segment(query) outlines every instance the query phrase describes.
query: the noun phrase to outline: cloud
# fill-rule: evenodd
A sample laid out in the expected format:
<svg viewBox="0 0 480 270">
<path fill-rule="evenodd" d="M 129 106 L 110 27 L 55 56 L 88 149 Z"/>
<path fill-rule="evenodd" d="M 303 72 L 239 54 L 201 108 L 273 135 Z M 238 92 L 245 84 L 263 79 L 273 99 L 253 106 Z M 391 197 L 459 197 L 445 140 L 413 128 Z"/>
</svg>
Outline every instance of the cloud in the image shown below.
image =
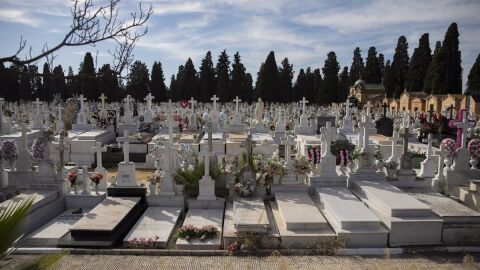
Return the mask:
<svg viewBox="0 0 480 270">
<path fill-rule="evenodd" d="M 168 15 L 186 13 L 199 13 L 208 12 L 208 9 L 206 5 L 200 2 L 188 2 L 166 1 L 153 1 L 152 5 L 154 9 L 154 14 L 159 16 L 164 15 Z"/>
<path fill-rule="evenodd" d="M 40 21 L 30 16 L 25 12 L 21 10 L 11 9 L 2 9 L 4 10 L 0 10 L 0 20 L 3 21 L 13 23 L 18 23 L 34 27 L 38 27 L 40 22 Z"/>
</svg>

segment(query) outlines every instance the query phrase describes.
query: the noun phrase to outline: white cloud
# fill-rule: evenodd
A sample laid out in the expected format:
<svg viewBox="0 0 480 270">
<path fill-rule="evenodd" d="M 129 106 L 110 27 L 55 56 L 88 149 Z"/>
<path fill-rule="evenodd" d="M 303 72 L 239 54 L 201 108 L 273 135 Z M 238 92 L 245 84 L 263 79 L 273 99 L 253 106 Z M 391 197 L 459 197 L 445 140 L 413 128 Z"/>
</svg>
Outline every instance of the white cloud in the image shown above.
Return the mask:
<svg viewBox="0 0 480 270">
<path fill-rule="evenodd" d="M 208 12 L 208 8 L 204 3 L 200 2 L 192 2 L 162 1 L 159 1 L 151 3 L 154 9 L 154 15 L 168 15 L 186 13 L 199 13 Z"/>
<path fill-rule="evenodd" d="M 1 21 L 17 23 L 24 24 L 29 26 L 38 27 L 40 22 L 36 19 L 31 16 L 30 16 L 25 12 L 21 10 L 11 9 L 2 9 L 4 10 L 0 10 L 0 19 Z"/>
</svg>

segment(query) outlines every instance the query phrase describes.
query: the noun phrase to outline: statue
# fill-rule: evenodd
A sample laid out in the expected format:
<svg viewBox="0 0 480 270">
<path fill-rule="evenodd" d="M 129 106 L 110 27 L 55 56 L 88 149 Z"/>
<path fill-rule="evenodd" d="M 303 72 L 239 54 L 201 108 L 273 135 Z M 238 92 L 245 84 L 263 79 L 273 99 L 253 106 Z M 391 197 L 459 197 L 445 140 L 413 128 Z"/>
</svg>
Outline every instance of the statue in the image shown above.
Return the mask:
<svg viewBox="0 0 480 270">
<path fill-rule="evenodd" d="M 262 121 L 264 110 L 264 104 L 260 97 L 259 99 L 258 97 L 258 101 L 256 105 L 255 112 L 255 118 L 257 123 L 262 123 Z"/>
</svg>

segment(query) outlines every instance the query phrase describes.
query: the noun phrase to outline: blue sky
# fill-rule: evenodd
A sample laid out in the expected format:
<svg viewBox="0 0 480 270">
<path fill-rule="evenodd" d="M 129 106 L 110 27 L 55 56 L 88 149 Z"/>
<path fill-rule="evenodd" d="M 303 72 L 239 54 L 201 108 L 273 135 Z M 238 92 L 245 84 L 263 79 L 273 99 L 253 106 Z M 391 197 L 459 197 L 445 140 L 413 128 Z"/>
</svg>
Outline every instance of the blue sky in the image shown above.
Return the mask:
<svg viewBox="0 0 480 270">
<path fill-rule="evenodd" d="M 154 13 L 149 22 L 149 33 L 138 43 L 134 53 L 136 59 L 146 62 L 150 70 L 154 61 L 161 61 L 168 86 L 172 74 L 191 57 L 198 71 L 201 60 L 208 50 L 212 51 L 215 62 L 221 50 L 226 49 L 232 60 L 234 52 L 239 51 L 247 70 L 255 77 L 261 63 L 270 51 L 274 49 L 278 65 L 284 57 L 288 57 L 298 75 L 299 68 L 321 68 L 329 51 L 335 51 L 341 66 L 350 66 L 354 48 L 359 46 L 365 59 L 369 47 L 373 46 L 388 59 L 392 58 L 398 37 L 404 34 L 408 39 L 410 57 L 422 33 L 430 32 L 430 44 L 433 49 L 436 40 L 442 40 L 446 30 L 453 20 L 459 24 L 464 83 L 469 71 L 480 50 L 480 1 L 446 0 L 406 0 L 398 1 L 376 0 L 338 0 L 334 1 L 318 0 L 293 1 L 289 0 L 228 0 L 178 1 L 152 0 L 143 2 L 152 4 Z M 1 37 L 0 56 L 10 55 L 17 50 L 21 34 L 32 47 L 34 53 L 40 50 L 45 42 L 52 46 L 61 39 L 70 26 L 69 0 L 0 0 L 0 33 Z M 89 46 L 65 48 L 58 52 L 55 64 L 61 64 L 65 70 L 71 65 L 76 72 L 86 51 L 98 52 L 98 66 L 112 61 L 107 49 L 113 50 L 113 42 L 104 42 L 94 47 Z M 121 0 L 121 11 L 126 13 L 137 9 L 138 0 Z"/>
</svg>

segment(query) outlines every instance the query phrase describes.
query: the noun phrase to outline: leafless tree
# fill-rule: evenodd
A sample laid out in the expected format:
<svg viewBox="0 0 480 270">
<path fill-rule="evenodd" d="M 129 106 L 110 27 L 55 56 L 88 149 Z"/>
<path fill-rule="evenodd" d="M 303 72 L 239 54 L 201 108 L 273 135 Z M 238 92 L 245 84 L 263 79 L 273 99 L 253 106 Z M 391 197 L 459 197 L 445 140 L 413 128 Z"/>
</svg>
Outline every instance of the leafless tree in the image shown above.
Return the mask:
<svg viewBox="0 0 480 270">
<path fill-rule="evenodd" d="M 130 64 L 133 59 L 133 50 L 137 41 L 148 32 L 148 27 L 147 22 L 153 12 L 152 6 L 145 8 L 139 2 L 139 10 L 131 13 L 125 18 L 119 17 L 119 4 L 121 0 L 110 0 L 103 5 L 94 5 L 93 0 L 69 0 L 73 3 L 70 10 L 72 17 L 72 21 L 69 32 L 65 35 L 62 41 L 51 48 L 46 42 L 40 53 L 33 56 L 31 46 L 28 53 L 23 59 L 18 56 L 26 49 L 27 41 L 20 37 L 19 49 L 11 56 L 0 58 L 0 62 L 8 62 L 19 65 L 25 65 L 33 63 L 43 58 L 52 66 L 56 56 L 55 53 L 63 47 L 68 47 L 90 45 L 94 46 L 97 43 L 108 40 L 113 40 L 116 44 L 115 49 L 109 51 L 113 58 L 113 68 L 114 72 L 120 75 L 125 68 Z"/>
</svg>

